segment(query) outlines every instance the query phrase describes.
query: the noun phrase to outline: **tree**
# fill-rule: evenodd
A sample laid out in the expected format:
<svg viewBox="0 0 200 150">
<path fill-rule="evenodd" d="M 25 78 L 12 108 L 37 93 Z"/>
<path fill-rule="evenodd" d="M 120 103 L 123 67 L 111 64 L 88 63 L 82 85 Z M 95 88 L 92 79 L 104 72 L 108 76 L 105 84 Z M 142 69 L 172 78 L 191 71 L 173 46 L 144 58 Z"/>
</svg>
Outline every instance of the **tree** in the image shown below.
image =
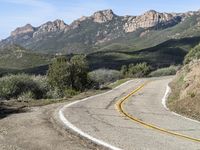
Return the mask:
<svg viewBox="0 0 200 150">
<path fill-rule="evenodd" d="M 128 70 L 129 76 L 134 77 L 143 77 L 148 74 L 150 70 L 150 66 L 148 65 L 146 64 L 148 63 L 143 62 L 145 63 L 139 63 L 135 65 L 131 64 L 129 66 Z"/>
<path fill-rule="evenodd" d="M 87 81 L 88 67 L 87 62 L 84 56 L 80 55 L 75 55 L 77 56 L 74 56 L 70 59 L 68 61 L 68 59 L 64 57 L 60 57 L 54 60 L 54 61 L 50 66 L 48 72 L 48 80 L 51 86 L 51 87 L 56 88 L 63 92 L 64 90 L 69 89 L 80 90 L 84 90 L 84 88 L 86 88 L 88 79 Z"/>
<path fill-rule="evenodd" d="M 70 77 L 70 65 L 66 58 L 64 57 L 59 57 L 58 59 L 57 57 L 49 67 L 48 73 L 47 73 L 49 84 L 50 82 L 51 87 L 60 89 L 60 90 L 65 88 L 66 86 L 70 84 L 69 75 Z"/>
<path fill-rule="evenodd" d="M 142 77 L 146 76 L 149 72 L 150 71 L 150 67 L 147 63 L 143 62 L 145 63 L 139 63 L 135 65 L 133 64 L 129 64 L 128 67 L 126 65 L 122 66 L 121 70 L 121 74 L 125 77 Z"/>
<path fill-rule="evenodd" d="M 88 81 L 88 64 L 86 60 L 85 56 L 81 55 L 75 55 L 77 56 L 73 56 L 70 61 L 71 67 L 71 84 L 72 88 L 79 90 L 84 90 L 82 89 L 86 88 Z"/>
</svg>

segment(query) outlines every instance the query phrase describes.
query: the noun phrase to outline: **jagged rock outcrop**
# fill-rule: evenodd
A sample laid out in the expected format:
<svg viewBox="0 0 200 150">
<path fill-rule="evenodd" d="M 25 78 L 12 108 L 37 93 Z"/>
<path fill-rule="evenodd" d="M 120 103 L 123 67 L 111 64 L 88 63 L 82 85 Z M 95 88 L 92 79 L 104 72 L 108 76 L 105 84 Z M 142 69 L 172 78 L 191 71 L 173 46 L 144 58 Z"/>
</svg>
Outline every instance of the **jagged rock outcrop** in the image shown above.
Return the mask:
<svg viewBox="0 0 200 150">
<path fill-rule="evenodd" d="M 11 32 L 11 36 L 15 37 L 16 36 L 23 34 L 27 34 L 32 33 L 36 30 L 35 29 L 32 25 L 28 24 L 22 27 L 20 27 L 15 30 Z"/>
<path fill-rule="evenodd" d="M 158 26 L 169 26 L 177 23 L 181 21 L 181 18 L 176 16 L 171 15 L 173 14 L 163 13 L 159 13 L 153 10 L 149 10 L 151 11 L 148 11 L 142 15 L 140 16 L 134 16 L 126 17 L 126 22 L 124 26 L 125 33 L 126 32 L 131 32 L 135 31 L 139 28 L 150 28 Z"/>
<path fill-rule="evenodd" d="M 100 23 L 104 23 L 112 20 L 117 17 L 120 18 L 120 17 L 114 14 L 112 10 L 108 9 L 109 10 L 104 10 L 95 12 L 92 16 L 88 17 L 83 16 L 79 19 L 76 20 L 69 25 L 65 24 L 64 21 L 60 20 L 56 20 L 52 22 L 48 22 L 36 28 L 33 27 L 29 24 L 23 27 L 18 28 L 10 34 L 12 35 L 10 36 L 16 36 L 20 34 L 33 33 L 33 38 L 38 36 L 44 34 L 51 32 L 58 32 L 62 31 L 66 32 L 71 29 L 73 30 L 74 29 L 80 26 L 81 23 L 86 20 L 92 20 L 93 22 Z M 135 31 L 139 28 L 145 28 L 145 29 L 158 26 L 169 26 L 177 23 L 180 22 L 181 18 L 174 14 L 163 13 L 159 13 L 153 10 L 151 10 L 147 12 L 140 16 L 128 16 L 122 17 L 122 22 L 119 22 L 120 26 L 121 25 L 123 21 L 123 28 L 126 33 Z M 188 14 L 190 14 L 191 15 L 192 14 L 188 12 Z"/>
<path fill-rule="evenodd" d="M 52 22 L 48 22 L 44 24 L 39 27 L 38 28 L 36 31 L 35 33 L 34 31 L 33 37 L 40 36 L 38 35 L 45 34 L 50 32 L 65 31 L 69 30 L 69 25 L 65 24 L 63 20 L 56 20 Z"/>
<path fill-rule="evenodd" d="M 105 10 L 96 12 L 91 16 L 94 22 L 100 23 L 104 23 L 105 22 L 110 21 L 116 16 L 110 8 L 109 10 Z"/>
<path fill-rule="evenodd" d="M 70 24 L 70 28 L 73 29 L 74 29 L 80 26 L 81 22 L 85 21 L 86 20 L 92 20 L 93 22 L 100 23 L 100 24 L 103 23 L 110 21 L 115 17 L 117 17 L 117 15 L 115 15 L 111 9 L 107 9 L 109 10 L 104 10 L 95 12 L 92 16 L 86 17 L 87 16 L 82 16 L 82 17 L 74 21 Z"/>
</svg>

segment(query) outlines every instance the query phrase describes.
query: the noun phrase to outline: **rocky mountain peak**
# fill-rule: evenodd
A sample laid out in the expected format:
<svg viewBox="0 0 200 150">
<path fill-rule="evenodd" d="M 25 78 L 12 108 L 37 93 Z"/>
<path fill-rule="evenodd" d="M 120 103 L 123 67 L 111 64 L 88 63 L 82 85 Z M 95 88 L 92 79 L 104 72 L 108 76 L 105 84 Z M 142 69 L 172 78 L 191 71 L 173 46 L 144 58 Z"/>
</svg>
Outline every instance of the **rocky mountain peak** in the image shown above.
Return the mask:
<svg viewBox="0 0 200 150">
<path fill-rule="evenodd" d="M 66 25 L 67 26 L 63 20 L 60 20 L 58 19 L 53 22 L 54 26 L 55 26 L 59 29 L 61 30 L 65 29 Z"/>
<path fill-rule="evenodd" d="M 52 22 L 50 21 L 44 24 L 39 27 L 38 28 L 36 32 L 34 32 L 33 37 L 35 37 L 41 34 L 45 34 L 51 32 L 62 31 L 67 30 L 69 29 L 69 25 L 65 24 L 66 23 L 62 20 L 56 19 L 58 20 L 56 20 Z"/>
<path fill-rule="evenodd" d="M 93 14 L 92 17 L 94 21 L 95 22 L 99 23 L 103 23 L 111 20 L 116 16 L 111 9 L 107 9 L 107 10 L 98 11 Z"/>
<path fill-rule="evenodd" d="M 139 28 L 150 28 L 158 26 L 156 25 L 164 26 L 168 26 L 173 25 L 179 22 L 180 20 L 175 16 L 171 14 L 165 13 L 161 13 L 155 11 L 155 10 L 151 10 L 144 13 L 145 14 L 135 17 L 130 17 L 128 18 L 126 24 L 125 22 L 124 28 L 125 32 L 132 32 L 138 29 Z"/>
<path fill-rule="evenodd" d="M 42 30 L 43 30 L 47 32 L 51 32 L 59 30 L 61 30 L 65 29 L 66 26 L 69 26 L 65 24 L 63 20 L 60 20 L 58 19 L 52 22 L 50 21 L 44 24 L 39 27 L 41 31 Z"/>
<path fill-rule="evenodd" d="M 18 27 L 18 28 L 11 32 L 11 36 L 17 36 L 23 34 L 33 33 L 35 29 L 31 24 L 28 24 L 22 27 Z"/>
<path fill-rule="evenodd" d="M 146 12 L 142 15 L 138 17 L 142 18 L 146 18 L 146 20 L 163 21 L 167 21 L 171 19 L 172 19 L 173 15 L 168 13 L 160 13 L 154 10 L 150 10 Z"/>
</svg>

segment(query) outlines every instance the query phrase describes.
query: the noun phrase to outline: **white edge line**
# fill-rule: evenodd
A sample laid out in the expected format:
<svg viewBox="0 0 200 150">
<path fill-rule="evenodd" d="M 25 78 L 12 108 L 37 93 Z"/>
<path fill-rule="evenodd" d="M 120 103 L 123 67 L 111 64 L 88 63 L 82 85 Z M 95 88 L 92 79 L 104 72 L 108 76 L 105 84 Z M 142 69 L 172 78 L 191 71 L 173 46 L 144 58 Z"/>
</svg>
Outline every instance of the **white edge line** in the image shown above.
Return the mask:
<svg viewBox="0 0 200 150">
<path fill-rule="evenodd" d="M 116 89 L 120 88 L 120 87 L 125 85 L 133 81 L 134 80 L 129 80 L 131 81 L 128 81 L 120 85 L 112 90 L 109 91 L 104 93 L 92 96 L 78 101 L 73 102 L 62 107 L 59 111 L 59 117 L 60 119 L 67 128 L 69 128 L 77 133 L 83 137 L 84 137 L 97 144 L 113 150 L 122 150 L 122 149 L 109 144 L 101 140 L 95 138 L 84 132 L 80 129 L 75 126 L 65 118 L 64 113 L 63 113 L 66 108 L 71 106 L 77 103 L 85 101 L 89 99 L 94 98 L 98 96 L 104 95 L 109 93 Z"/>
<path fill-rule="evenodd" d="M 169 110 L 169 109 L 166 105 L 167 99 L 169 95 L 171 92 L 171 87 L 170 89 L 169 85 L 167 85 L 166 90 L 166 91 L 163 98 L 162 99 L 162 104 L 166 110 L 170 111 L 172 113 L 177 116 L 181 117 L 185 119 L 193 122 L 198 123 L 200 124 L 200 122 L 196 120 L 183 116 L 174 112 Z"/>
</svg>

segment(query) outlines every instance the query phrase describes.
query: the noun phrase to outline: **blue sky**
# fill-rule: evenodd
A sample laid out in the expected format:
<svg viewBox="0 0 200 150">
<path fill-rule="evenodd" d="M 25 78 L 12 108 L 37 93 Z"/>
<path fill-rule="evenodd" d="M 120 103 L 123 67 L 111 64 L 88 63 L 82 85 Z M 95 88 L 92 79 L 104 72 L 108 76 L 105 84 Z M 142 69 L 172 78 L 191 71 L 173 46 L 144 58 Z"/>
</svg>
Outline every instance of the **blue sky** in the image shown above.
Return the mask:
<svg viewBox="0 0 200 150">
<path fill-rule="evenodd" d="M 0 25 L 0 39 L 6 38 L 10 33 L 13 30 L 17 27 L 22 26 L 28 23 L 32 24 L 34 26 L 38 26 L 48 21 L 52 21 L 56 19 L 60 19 L 64 20 L 68 24 L 72 22 L 73 20 L 78 18 L 82 16 L 89 16 L 94 12 L 98 10 L 107 9 L 111 9 L 118 15 L 138 15 L 143 13 L 148 10 L 153 9 L 162 12 L 184 12 L 192 10 L 200 10 L 200 0 L 0 0 L 0 16 L 1 20 Z"/>
</svg>

